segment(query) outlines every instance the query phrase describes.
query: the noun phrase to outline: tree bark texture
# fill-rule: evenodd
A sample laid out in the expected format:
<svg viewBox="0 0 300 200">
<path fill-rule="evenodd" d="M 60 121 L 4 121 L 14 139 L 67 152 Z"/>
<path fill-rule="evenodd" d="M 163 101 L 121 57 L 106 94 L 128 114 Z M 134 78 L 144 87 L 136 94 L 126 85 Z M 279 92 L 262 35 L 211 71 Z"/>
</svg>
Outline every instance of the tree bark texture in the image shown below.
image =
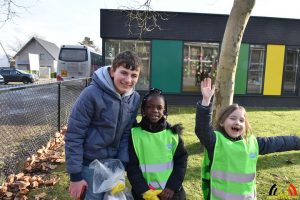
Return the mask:
<svg viewBox="0 0 300 200">
<path fill-rule="evenodd" d="M 233 103 L 234 87 L 235 77 L 236 71 L 239 52 L 242 39 L 246 26 L 250 17 L 251 12 L 255 4 L 255 0 L 234 0 L 234 3 L 228 19 L 221 47 L 219 62 L 217 69 L 215 84 L 216 87 L 214 99 L 214 119 L 218 119 L 217 118 L 222 110 Z"/>
</svg>

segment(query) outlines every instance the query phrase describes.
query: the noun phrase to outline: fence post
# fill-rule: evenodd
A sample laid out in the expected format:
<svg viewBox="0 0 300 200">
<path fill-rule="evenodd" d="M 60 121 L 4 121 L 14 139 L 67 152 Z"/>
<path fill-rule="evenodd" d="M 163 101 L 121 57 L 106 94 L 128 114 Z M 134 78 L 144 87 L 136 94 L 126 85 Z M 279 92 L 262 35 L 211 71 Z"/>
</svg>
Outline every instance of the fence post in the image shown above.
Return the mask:
<svg viewBox="0 0 300 200">
<path fill-rule="evenodd" d="M 58 109 L 58 117 L 57 124 L 58 132 L 60 132 L 61 126 L 61 82 L 59 82 L 58 85 L 58 105 L 57 103 L 58 107 L 57 107 Z"/>
</svg>

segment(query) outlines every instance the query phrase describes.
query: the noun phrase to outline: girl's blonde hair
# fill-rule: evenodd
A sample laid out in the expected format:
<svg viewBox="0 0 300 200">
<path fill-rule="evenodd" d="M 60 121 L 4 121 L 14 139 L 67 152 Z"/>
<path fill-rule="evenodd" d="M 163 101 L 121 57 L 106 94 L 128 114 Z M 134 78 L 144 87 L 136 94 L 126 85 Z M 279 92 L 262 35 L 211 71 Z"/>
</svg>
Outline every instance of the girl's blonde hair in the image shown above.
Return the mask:
<svg viewBox="0 0 300 200">
<path fill-rule="evenodd" d="M 244 107 L 237 104 L 232 104 L 224 109 L 220 114 L 217 120 L 217 130 L 220 131 L 225 132 L 224 128 L 220 125 L 224 123 L 224 122 L 229 116 L 232 113 L 236 110 L 242 110 L 240 111 L 244 112 L 245 122 L 245 137 L 247 140 L 248 134 L 249 132 L 250 134 L 252 129 L 251 127 L 249 123 L 249 122 L 246 110 Z"/>
</svg>

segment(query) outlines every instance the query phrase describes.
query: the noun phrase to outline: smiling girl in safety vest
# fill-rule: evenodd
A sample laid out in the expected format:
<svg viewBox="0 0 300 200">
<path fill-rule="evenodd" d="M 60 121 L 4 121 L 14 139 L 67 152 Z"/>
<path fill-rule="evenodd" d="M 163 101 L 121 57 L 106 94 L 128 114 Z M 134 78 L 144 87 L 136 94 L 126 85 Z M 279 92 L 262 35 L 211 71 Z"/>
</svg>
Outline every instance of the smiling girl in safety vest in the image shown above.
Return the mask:
<svg viewBox="0 0 300 200">
<path fill-rule="evenodd" d="M 127 175 L 132 187 L 132 193 L 135 200 L 145 199 L 146 200 L 182 200 L 186 199 L 184 190 L 182 186 L 187 166 L 187 160 L 188 156 L 182 140 L 180 136 L 183 128 L 179 123 L 173 126 L 168 123 L 166 119 L 167 113 L 167 103 L 160 89 L 151 89 L 145 96 L 142 101 L 141 109 L 142 119 L 132 130 L 131 140 L 129 143 L 129 155 L 130 161 L 127 167 Z"/>
<path fill-rule="evenodd" d="M 269 153 L 296 150 L 300 150 L 300 137 L 296 136 L 256 137 L 249 133 L 250 127 L 245 108 L 236 104 L 229 106 L 222 111 L 217 121 L 217 128 L 214 132 L 211 121 L 212 110 L 210 101 L 214 93 L 214 86 L 211 85 L 211 78 L 206 78 L 201 82 L 202 102 L 197 102 L 196 124 L 195 131 L 197 136 L 205 147 L 204 158 L 202 168 L 202 188 L 204 199 L 218 200 L 222 199 L 229 200 L 249 200 L 256 199 L 256 184 L 255 180 L 256 174 L 256 167 L 258 155 L 268 154 Z"/>
</svg>

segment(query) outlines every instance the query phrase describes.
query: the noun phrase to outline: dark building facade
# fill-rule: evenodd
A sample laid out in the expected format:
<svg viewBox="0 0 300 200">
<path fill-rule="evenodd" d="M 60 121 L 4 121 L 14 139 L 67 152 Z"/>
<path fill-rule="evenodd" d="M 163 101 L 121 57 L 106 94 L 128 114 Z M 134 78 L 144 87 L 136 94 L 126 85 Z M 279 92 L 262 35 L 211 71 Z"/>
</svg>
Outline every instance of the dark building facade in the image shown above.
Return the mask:
<svg viewBox="0 0 300 200">
<path fill-rule="evenodd" d="M 170 104 L 177 105 L 194 105 L 200 98 L 200 72 L 205 71 L 210 72 L 212 68 L 217 67 L 219 53 L 227 21 L 229 15 L 164 12 L 158 12 L 157 23 L 160 27 L 148 32 L 142 33 L 141 38 L 135 27 L 136 21 L 129 21 L 129 11 L 100 9 L 100 35 L 103 41 L 102 53 L 106 65 L 111 63 L 116 54 L 129 49 L 137 52 L 143 61 L 144 67 L 137 88 L 142 93 L 152 87 L 160 88 L 166 93 Z M 239 55 L 235 83 L 234 102 L 251 107 L 300 107 L 300 74 L 299 70 L 300 34 L 300 20 L 262 17 L 250 17 L 249 21 L 244 34 Z"/>
</svg>

